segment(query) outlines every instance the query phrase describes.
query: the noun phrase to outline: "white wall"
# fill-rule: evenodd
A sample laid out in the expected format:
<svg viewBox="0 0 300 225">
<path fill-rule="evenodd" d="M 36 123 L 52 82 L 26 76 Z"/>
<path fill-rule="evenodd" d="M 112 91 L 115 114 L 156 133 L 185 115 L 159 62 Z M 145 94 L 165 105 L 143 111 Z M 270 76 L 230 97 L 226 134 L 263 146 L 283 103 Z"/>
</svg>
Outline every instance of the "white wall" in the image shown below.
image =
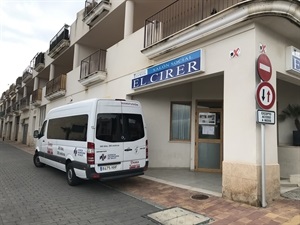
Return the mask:
<svg viewBox="0 0 300 225">
<path fill-rule="evenodd" d="M 191 146 L 190 142 L 179 142 L 170 141 L 170 111 L 171 101 L 191 101 L 192 89 L 192 84 L 186 84 L 177 86 L 147 93 L 136 96 L 133 98 L 140 101 L 143 107 L 143 113 L 144 113 L 147 126 L 149 149 L 149 167 L 184 167 L 188 168 L 190 164 L 190 157 L 191 159 L 190 150 Z"/>
</svg>

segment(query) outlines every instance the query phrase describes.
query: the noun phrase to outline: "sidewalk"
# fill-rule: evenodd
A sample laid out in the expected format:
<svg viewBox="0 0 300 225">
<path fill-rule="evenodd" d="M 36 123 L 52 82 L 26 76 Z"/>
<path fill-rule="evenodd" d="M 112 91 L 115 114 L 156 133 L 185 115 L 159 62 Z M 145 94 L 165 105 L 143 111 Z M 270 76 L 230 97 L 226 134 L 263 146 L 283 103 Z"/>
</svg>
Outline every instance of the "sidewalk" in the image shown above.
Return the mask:
<svg viewBox="0 0 300 225">
<path fill-rule="evenodd" d="M 251 225 L 274 225 L 278 224 L 289 225 L 300 225 L 300 201 L 298 200 L 287 199 L 283 197 L 272 202 L 269 202 L 266 208 L 259 208 L 240 203 L 235 202 L 212 195 L 206 194 L 193 190 L 189 190 L 167 184 L 155 181 L 155 179 L 147 179 L 149 176 L 142 176 L 126 179 L 104 182 L 115 189 L 139 199 L 155 205 L 162 209 L 169 208 L 180 207 L 210 218 L 209 224 L 218 225 L 240 225 L 244 224 Z M 12 145 L 31 154 L 34 154 L 34 148 L 26 146 L 22 144 L 11 141 L 6 141 L 7 143 Z M 208 197 L 207 200 L 203 198 Z"/>
</svg>

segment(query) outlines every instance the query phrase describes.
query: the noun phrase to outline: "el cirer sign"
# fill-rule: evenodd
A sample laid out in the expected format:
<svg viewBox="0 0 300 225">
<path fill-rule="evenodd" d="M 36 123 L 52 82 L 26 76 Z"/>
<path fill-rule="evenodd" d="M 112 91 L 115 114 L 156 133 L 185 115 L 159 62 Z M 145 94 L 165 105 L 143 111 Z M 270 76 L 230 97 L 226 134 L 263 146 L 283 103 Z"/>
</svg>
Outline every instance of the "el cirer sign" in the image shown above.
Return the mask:
<svg viewBox="0 0 300 225">
<path fill-rule="evenodd" d="M 134 74 L 134 78 L 132 80 L 132 89 L 140 88 L 145 86 L 170 80 L 196 73 L 197 72 L 203 72 L 203 65 L 202 61 L 203 57 L 202 54 L 202 50 L 197 50 L 187 54 L 154 66 L 148 68 L 140 71 Z"/>
</svg>

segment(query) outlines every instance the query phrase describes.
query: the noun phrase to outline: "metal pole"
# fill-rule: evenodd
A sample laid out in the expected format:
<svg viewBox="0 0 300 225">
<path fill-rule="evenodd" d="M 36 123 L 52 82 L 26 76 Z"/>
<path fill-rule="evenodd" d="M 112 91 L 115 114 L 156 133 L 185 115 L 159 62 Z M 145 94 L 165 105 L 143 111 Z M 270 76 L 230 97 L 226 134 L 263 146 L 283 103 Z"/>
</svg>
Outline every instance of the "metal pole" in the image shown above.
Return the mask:
<svg viewBox="0 0 300 225">
<path fill-rule="evenodd" d="M 262 207 L 266 208 L 265 207 L 267 206 L 266 199 L 265 181 L 265 124 L 261 124 L 261 157 L 261 179 L 262 201 Z"/>
</svg>

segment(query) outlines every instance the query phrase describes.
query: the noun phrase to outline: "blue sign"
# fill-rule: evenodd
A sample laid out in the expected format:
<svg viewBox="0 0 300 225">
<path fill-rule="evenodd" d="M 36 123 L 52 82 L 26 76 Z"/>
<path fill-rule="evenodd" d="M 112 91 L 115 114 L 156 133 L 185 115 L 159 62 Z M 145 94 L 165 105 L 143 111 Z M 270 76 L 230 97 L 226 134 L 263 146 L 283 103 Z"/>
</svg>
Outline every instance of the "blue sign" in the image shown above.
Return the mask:
<svg viewBox="0 0 300 225">
<path fill-rule="evenodd" d="M 297 72 L 300 73 L 300 58 L 296 57 L 297 56 L 292 56 L 292 69 Z"/>
<path fill-rule="evenodd" d="M 201 64 L 202 54 L 202 50 L 198 50 L 193 52 L 179 57 L 155 66 L 150 67 L 135 74 L 132 80 L 132 89 L 134 89 L 161 82 L 192 74 L 203 70 Z"/>
</svg>

